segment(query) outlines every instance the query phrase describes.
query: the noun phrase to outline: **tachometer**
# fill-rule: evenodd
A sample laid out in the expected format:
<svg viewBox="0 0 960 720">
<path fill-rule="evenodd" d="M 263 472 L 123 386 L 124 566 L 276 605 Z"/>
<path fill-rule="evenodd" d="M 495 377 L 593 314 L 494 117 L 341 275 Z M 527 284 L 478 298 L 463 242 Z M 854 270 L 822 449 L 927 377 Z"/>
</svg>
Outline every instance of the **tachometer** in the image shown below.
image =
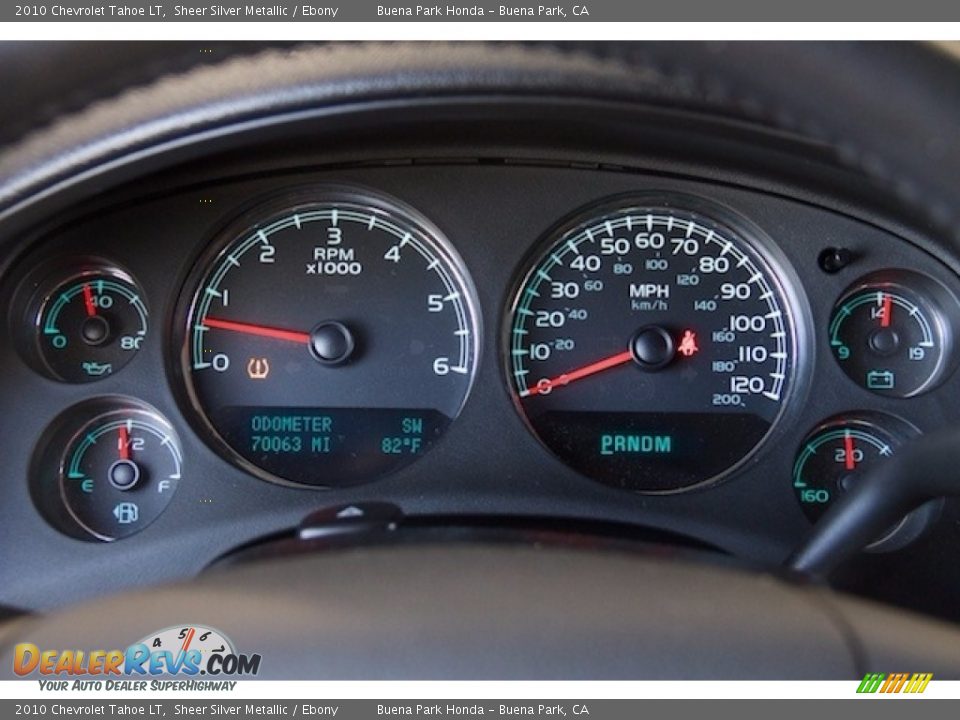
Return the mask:
<svg viewBox="0 0 960 720">
<path fill-rule="evenodd" d="M 745 460 L 770 433 L 790 393 L 797 349 L 792 309 L 782 284 L 756 239 L 715 218 L 723 211 L 700 212 L 697 201 L 678 198 L 671 200 L 621 200 L 584 213 L 549 236 L 517 290 L 508 320 L 507 365 L 516 403 L 537 437 L 564 462 L 586 475 L 612 485 L 645 492 L 671 492 L 715 480 Z"/>
<path fill-rule="evenodd" d="M 256 210 L 223 232 L 193 294 L 186 324 L 181 363 L 189 395 L 202 421 L 227 456 L 264 478 L 318 486 L 344 486 L 366 481 L 406 465 L 425 453 L 460 412 L 474 376 L 478 338 L 473 289 L 458 257 L 440 232 L 414 211 L 393 200 L 347 188 L 321 187 L 292 194 Z"/>
</svg>

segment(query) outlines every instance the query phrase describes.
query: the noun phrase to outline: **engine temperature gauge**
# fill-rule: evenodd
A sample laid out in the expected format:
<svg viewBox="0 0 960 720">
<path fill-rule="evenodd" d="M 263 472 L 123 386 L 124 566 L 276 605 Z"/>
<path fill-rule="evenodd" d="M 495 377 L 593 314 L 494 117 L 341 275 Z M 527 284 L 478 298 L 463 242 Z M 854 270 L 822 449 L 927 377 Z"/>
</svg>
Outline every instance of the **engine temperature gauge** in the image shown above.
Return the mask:
<svg viewBox="0 0 960 720">
<path fill-rule="evenodd" d="M 960 311 L 957 300 L 946 289 L 927 277 L 905 271 L 889 271 L 868 276 L 847 292 L 834 308 L 829 330 L 831 348 L 842 370 L 855 382 L 875 394 L 904 398 L 914 396 L 932 388 L 945 376 L 949 366 L 953 339 L 952 327 Z"/>
<path fill-rule="evenodd" d="M 891 458 L 905 442 L 920 434 L 913 426 L 895 417 L 878 413 L 855 413 L 830 418 L 812 431 L 804 440 L 798 452 L 793 469 L 792 482 L 796 497 L 806 517 L 812 522 L 818 521 L 841 495 L 846 492 L 874 466 Z M 928 525 L 939 511 L 939 504 L 926 505 L 911 513 L 870 546 L 871 550 L 892 550 L 903 546 L 917 537 Z"/>
</svg>

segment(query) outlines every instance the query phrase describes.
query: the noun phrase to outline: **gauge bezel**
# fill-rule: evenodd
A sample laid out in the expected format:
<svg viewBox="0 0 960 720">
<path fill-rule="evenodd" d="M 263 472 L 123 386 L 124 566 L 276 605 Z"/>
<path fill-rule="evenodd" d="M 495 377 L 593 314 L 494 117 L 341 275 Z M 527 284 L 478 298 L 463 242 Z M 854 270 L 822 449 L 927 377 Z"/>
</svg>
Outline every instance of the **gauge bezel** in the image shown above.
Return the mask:
<svg viewBox="0 0 960 720">
<path fill-rule="evenodd" d="M 789 424 L 786 420 L 798 416 L 813 373 L 814 341 L 812 313 L 798 275 L 785 254 L 765 231 L 731 207 L 697 195 L 670 191 L 640 191 L 602 197 L 579 207 L 548 228 L 524 256 L 513 281 L 502 314 L 499 335 L 502 382 L 513 406 L 526 428 L 548 455 L 579 476 L 618 492 L 626 491 L 641 495 L 668 496 L 709 489 L 739 474 L 756 461 L 784 435 Z M 514 381 L 511 352 L 514 320 L 523 291 L 547 254 L 579 231 L 609 215 L 657 210 L 687 215 L 706 227 L 714 228 L 741 241 L 743 248 L 758 265 L 781 299 L 792 354 L 779 409 L 767 432 L 745 456 L 722 472 L 697 483 L 663 490 L 628 488 L 622 489 L 571 466 L 542 439 L 525 412 Z"/>
<path fill-rule="evenodd" d="M 176 353 L 170 368 L 174 394 L 181 406 L 188 411 L 183 414 L 201 437 L 219 456 L 255 478 L 285 487 L 306 490 L 336 490 L 339 486 L 323 484 L 307 484 L 286 479 L 263 469 L 237 452 L 218 431 L 204 409 L 194 387 L 191 363 L 191 327 L 204 280 L 233 244 L 251 231 L 287 213 L 295 213 L 298 209 L 337 204 L 351 205 L 399 219 L 440 257 L 453 283 L 461 289 L 464 322 L 471 330 L 471 342 L 468 351 L 469 370 L 466 374 L 466 388 L 451 422 L 457 420 L 472 392 L 483 350 L 483 328 L 476 288 L 463 260 L 446 234 L 420 211 L 400 199 L 369 187 L 351 183 L 312 183 L 283 187 L 259 196 L 230 213 L 218 229 L 208 235 L 201 245 L 203 249 L 195 259 L 181 289 L 172 317 L 172 346 Z M 419 457 L 409 463 L 366 480 L 360 484 L 376 482 L 415 463 L 423 457 Z M 434 441 L 434 447 L 443 441 L 445 432 Z"/>
</svg>

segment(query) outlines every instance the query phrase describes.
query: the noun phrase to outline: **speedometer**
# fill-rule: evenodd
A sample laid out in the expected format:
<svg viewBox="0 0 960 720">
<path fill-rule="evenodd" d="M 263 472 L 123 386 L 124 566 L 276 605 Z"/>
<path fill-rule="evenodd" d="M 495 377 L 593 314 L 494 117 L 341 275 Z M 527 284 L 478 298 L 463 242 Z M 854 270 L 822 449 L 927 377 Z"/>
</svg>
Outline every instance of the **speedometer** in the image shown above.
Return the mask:
<svg viewBox="0 0 960 720">
<path fill-rule="evenodd" d="M 746 225 L 721 209 L 700 210 L 702 203 L 691 198 L 624 200 L 589 210 L 550 234 L 517 288 L 507 323 L 507 371 L 516 404 L 533 432 L 556 456 L 581 473 L 611 485 L 644 492 L 672 492 L 717 480 L 743 463 L 770 434 L 791 393 L 798 344 L 790 301 L 756 232 L 737 231 Z"/>
</svg>

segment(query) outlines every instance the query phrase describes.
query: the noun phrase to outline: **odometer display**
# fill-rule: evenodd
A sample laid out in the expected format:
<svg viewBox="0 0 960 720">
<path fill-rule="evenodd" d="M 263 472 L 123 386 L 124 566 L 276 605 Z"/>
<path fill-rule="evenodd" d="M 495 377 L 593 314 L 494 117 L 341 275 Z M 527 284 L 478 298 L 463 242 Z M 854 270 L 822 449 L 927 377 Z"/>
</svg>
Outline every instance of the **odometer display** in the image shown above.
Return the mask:
<svg viewBox="0 0 960 720">
<path fill-rule="evenodd" d="M 610 485 L 646 492 L 671 492 L 715 480 L 743 462 L 765 438 L 779 417 L 790 387 L 796 342 L 784 291 L 755 241 L 704 214 L 683 209 L 683 204 L 641 204 L 626 202 L 589 212 L 550 236 L 517 291 L 508 321 L 508 372 L 518 406 L 539 439 L 570 467 Z"/>
<path fill-rule="evenodd" d="M 226 230 L 196 288 L 189 311 L 182 358 L 187 390 L 201 420 L 227 455 L 264 478 L 318 486 L 346 486 L 369 480 L 406 465 L 425 453 L 459 413 L 472 381 L 477 351 L 477 331 L 472 288 L 456 255 L 439 231 L 409 208 L 379 196 L 323 186 L 265 206 Z"/>
</svg>

